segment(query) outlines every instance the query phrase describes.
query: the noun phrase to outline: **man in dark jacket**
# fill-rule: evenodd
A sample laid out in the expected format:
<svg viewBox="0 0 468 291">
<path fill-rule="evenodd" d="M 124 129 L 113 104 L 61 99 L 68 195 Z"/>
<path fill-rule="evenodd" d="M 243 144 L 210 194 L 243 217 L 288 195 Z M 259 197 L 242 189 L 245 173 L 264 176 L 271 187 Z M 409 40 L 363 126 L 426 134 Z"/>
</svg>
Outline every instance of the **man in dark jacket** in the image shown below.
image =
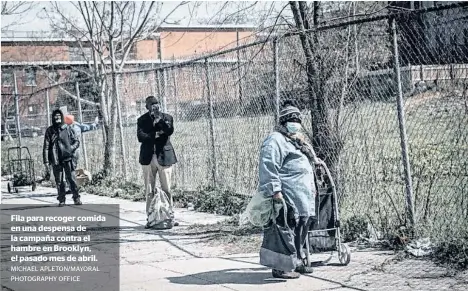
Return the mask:
<svg viewBox="0 0 468 291">
<path fill-rule="evenodd" d="M 75 205 L 82 205 L 79 194 L 76 179 L 74 164 L 72 160 L 75 152 L 79 148 L 80 142 L 73 129 L 64 123 L 64 115 L 59 109 L 53 111 L 52 116 L 52 125 L 46 129 L 43 148 L 43 160 L 46 172 L 46 176 L 50 178 L 50 166 L 52 168 L 56 184 L 57 185 L 59 206 L 65 205 L 66 195 L 64 179 L 64 174 L 72 192 Z"/>
<path fill-rule="evenodd" d="M 154 191 L 156 179 L 156 174 L 159 173 L 159 177 L 162 190 L 167 194 L 170 202 L 171 208 L 173 207 L 173 199 L 171 193 L 171 181 L 172 167 L 177 161 L 174 149 L 171 143 L 170 138 L 174 131 L 173 118 L 171 115 L 162 112 L 159 101 L 153 96 L 146 97 L 146 106 L 148 112 L 139 117 L 137 121 L 137 133 L 138 141 L 141 143 L 139 161 L 142 166 L 144 175 L 146 199 L 146 211 L 149 215 L 150 204 L 154 196 Z M 174 225 L 178 225 L 176 222 Z"/>
</svg>

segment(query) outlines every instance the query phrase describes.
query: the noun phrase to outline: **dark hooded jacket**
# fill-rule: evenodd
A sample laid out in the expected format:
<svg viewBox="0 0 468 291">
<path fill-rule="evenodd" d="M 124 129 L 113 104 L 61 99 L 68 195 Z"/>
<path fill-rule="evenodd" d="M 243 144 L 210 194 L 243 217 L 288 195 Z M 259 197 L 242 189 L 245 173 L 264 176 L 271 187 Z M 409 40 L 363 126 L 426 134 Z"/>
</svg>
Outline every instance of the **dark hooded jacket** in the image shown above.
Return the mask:
<svg viewBox="0 0 468 291">
<path fill-rule="evenodd" d="M 73 129 L 64 123 L 64 115 L 59 109 L 53 111 L 51 118 L 52 118 L 52 125 L 48 127 L 45 133 L 44 143 L 43 148 L 43 158 L 44 164 L 57 165 L 66 161 L 71 161 L 74 153 L 78 148 L 80 144 L 79 140 L 76 135 Z M 54 114 L 59 113 L 62 117 L 62 124 L 55 124 L 54 119 Z"/>
</svg>

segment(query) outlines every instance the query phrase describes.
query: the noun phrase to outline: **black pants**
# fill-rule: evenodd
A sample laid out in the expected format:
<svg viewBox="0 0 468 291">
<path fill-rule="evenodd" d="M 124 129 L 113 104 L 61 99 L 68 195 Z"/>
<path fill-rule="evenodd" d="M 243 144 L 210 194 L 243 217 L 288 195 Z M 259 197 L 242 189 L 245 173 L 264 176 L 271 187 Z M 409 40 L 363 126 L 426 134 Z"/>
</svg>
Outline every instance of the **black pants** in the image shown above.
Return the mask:
<svg viewBox="0 0 468 291">
<path fill-rule="evenodd" d="M 298 220 L 295 220 L 293 210 L 288 207 L 288 212 L 287 210 L 288 215 L 287 219 L 289 228 L 293 229 L 295 234 L 295 246 L 297 254 L 297 258 L 301 261 L 305 259 L 302 252 L 306 242 L 307 236 L 308 231 L 312 222 L 314 217 L 300 216 Z M 279 213 L 277 220 L 278 225 L 284 226 L 284 209 L 282 208 Z"/>
<path fill-rule="evenodd" d="M 66 197 L 66 191 L 65 186 L 64 175 L 67 182 L 73 195 L 73 199 L 79 198 L 80 196 L 78 192 L 78 187 L 77 187 L 75 171 L 72 161 L 67 161 L 52 167 L 58 192 L 58 198 L 59 202 L 64 202 Z"/>
</svg>

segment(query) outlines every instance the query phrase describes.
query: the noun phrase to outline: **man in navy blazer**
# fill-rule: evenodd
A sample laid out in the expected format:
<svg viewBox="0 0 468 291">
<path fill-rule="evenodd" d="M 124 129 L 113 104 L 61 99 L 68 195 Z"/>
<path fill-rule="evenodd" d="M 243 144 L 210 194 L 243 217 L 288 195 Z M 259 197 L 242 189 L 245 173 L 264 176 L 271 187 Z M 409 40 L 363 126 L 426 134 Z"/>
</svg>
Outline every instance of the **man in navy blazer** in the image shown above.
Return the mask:
<svg viewBox="0 0 468 291">
<path fill-rule="evenodd" d="M 150 96 L 145 99 L 148 112 L 139 117 L 137 121 L 137 133 L 138 141 L 141 143 L 140 148 L 139 162 L 142 166 L 144 175 L 146 199 L 146 212 L 149 213 L 150 204 L 154 196 L 154 190 L 156 179 L 158 173 L 162 190 L 167 194 L 172 208 L 173 206 L 173 198 L 171 194 L 171 182 L 172 166 L 177 163 L 177 158 L 173 147 L 171 143 L 170 138 L 174 131 L 173 118 L 171 115 L 162 112 L 160 102 L 154 96 Z"/>
</svg>

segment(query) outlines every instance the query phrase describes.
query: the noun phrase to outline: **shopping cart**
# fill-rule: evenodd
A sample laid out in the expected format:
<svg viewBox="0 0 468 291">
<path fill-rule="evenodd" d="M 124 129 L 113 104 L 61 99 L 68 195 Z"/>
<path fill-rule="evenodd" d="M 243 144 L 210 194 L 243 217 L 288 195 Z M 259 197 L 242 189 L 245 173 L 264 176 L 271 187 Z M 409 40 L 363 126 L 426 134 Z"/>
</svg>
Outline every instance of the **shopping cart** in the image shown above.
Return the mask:
<svg viewBox="0 0 468 291">
<path fill-rule="evenodd" d="M 333 258 L 334 252 L 337 252 L 339 261 L 343 265 L 348 265 L 351 259 L 351 252 L 349 246 L 341 241 L 340 226 L 338 202 L 335 184 L 328 168 L 324 162 L 317 159 L 315 171 L 317 188 L 316 204 L 316 218 L 309 230 L 306 242 L 306 264 L 309 266 L 319 264 L 327 264 Z M 321 261 L 311 262 L 311 254 L 325 253 L 323 252 L 331 252 L 330 256 L 327 260 Z"/>
<path fill-rule="evenodd" d="M 9 178 L 7 184 L 9 194 L 10 193 L 14 192 L 18 193 L 18 187 L 27 186 L 32 186 L 32 191 L 35 191 L 37 185 L 35 180 L 36 176 L 35 175 L 34 162 L 31 156 L 29 149 L 25 146 L 19 146 L 17 147 L 12 147 L 8 148 L 7 153 L 7 166 L 8 174 Z"/>
</svg>

